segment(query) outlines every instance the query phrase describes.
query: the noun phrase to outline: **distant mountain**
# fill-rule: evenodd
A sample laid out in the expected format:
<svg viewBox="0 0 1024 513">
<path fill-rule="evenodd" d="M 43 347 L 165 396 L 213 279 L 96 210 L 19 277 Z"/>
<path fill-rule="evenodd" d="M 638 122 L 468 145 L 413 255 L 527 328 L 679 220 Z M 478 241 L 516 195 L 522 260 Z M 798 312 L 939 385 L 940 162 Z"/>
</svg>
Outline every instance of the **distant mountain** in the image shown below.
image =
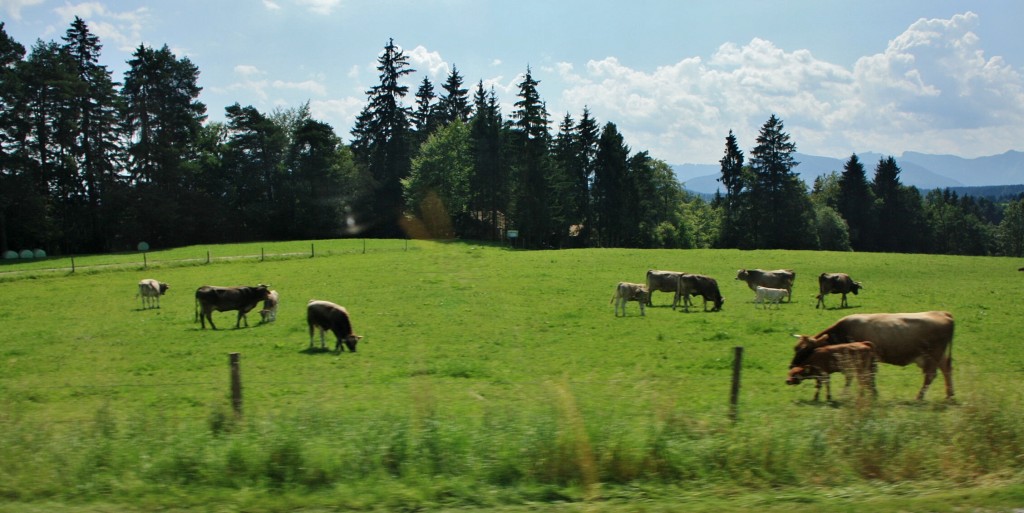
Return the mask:
<svg viewBox="0 0 1024 513">
<path fill-rule="evenodd" d="M 940 188 L 991 186 L 1024 184 L 1024 152 L 1009 151 L 1003 154 L 971 159 L 948 155 L 935 155 L 912 152 L 906 152 L 895 159 L 901 168 L 900 181 L 905 185 L 915 186 L 923 191 Z M 672 166 L 679 180 L 683 182 L 686 189 L 697 193 L 712 194 L 719 190 L 720 165 L 716 164 L 682 164 Z M 826 157 L 795 153 L 793 158 L 800 163 L 794 170 L 810 187 L 818 176 L 825 175 L 834 171 L 840 174 L 849 157 L 839 158 Z M 857 154 L 864 167 L 869 181 L 873 178 L 875 168 L 879 160 L 889 156 L 876 153 L 866 152 Z"/>
</svg>

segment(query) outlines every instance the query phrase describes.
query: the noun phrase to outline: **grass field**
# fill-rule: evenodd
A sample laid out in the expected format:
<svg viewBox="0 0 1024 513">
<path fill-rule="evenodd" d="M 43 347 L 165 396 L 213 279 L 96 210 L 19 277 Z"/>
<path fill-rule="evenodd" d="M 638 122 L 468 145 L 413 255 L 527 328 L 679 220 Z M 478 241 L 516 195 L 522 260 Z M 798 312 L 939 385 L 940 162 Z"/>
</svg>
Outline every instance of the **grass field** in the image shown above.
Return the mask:
<svg viewBox="0 0 1024 513">
<path fill-rule="evenodd" d="M 1020 381 L 1024 376 L 1019 261 L 1002 258 L 780 251 L 598 249 L 525 252 L 463 242 L 375 241 L 365 253 L 356 241 L 317 241 L 316 257 L 309 258 L 310 244 L 215 246 L 215 255 L 244 257 L 205 264 L 205 247 L 149 253 L 145 270 L 133 254 L 111 267 L 99 257 L 77 272 L 43 271 L 44 263 L 6 264 L 0 281 L 0 484 L 0 511 L 297 511 L 363 510 L 610 511 L 742 510 L 789 511 L 1007 511 L 1024 506 L 1024 409 Z M 783 384 L 796 333 L 815 333 L 848 313 L 949 310 L 958 322 L 953 347 L 957 399 L 947 403 L 940 376 L 922 403 L 912 401 L 922 381 L 918 368 L 879 367 L 879 399 L 866 403 L 834 386 L 835 403 L 812 403 L 813 384 L 789 387 Z M 668 294 L 657 293 L 644 318 L 632 302 L 626 317 L 615 317 L 609 301 L 617 281 L 642 281 L 648 268 L 704 273 L 717 278 L 726 302 L 722 312 L 672 311 Z M 248 328 L 234 329 L 234 312 L 213 314 L 220 330 L 201 330 L 194 320 L 194 290 L 201 285 L 249 285 L 268 283 L 283 297 L 276 323 L 260 325 L 254 311 Z M 304 307 L 312 297 L 346 305 L 362 339 L 356 354 L 309 350 Z M 798 273 L 792 302 L 767 311 L 754 307 L 752 292 L 734 278 L 738 268 L 792 268 Z M 818 273 L 847 272 L 866 287 L 844 310 L 833 295 L 826 310 L 814 309 Z M 228 354 L 240 352 L 245 414 L 237 419 L 230 408 Z M 142 310 L 135 283 L 149 277 L 171 284 L 159 310 Z M 730 421 L 729 392 L 735 346 L 744 349 L 738 421 Z M 289 257 L 255 258 L 265 246 L 268 253 L 299 253 Z"/>
</svg>

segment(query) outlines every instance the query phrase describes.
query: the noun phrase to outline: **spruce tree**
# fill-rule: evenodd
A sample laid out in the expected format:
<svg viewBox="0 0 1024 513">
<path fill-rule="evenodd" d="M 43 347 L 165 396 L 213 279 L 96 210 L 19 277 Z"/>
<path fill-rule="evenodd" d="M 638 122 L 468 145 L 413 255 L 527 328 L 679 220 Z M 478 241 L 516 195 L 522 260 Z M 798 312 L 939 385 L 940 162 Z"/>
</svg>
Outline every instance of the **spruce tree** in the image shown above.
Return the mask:
<svg viewBox="0 0 1024 513">
<path fill-rule="evenodd" d="M 440 96 L 437 107 L 439 121 L 441 125 L 446 125 L 458 120 L 463 122 L 467 122 L 472 112 L 472 106 L 469 99 L 468 90 L 462 87 L 463 79 L 454 65 L 442 87 L 444 91 Z"/>
<path fill-rule="evenodd" d="M 875 200 L 866 177 L 865 169 L 856 154 L 852 154 L 846 163 L 838 181 L 837 211 L 847 223 L 851 247 L 856 251 L 874 250 L 872 236 L 875 230 Z"/>
<path fill-rule="evenodd" d="M 734 132 L 730 130 L 726 140 L 725 154 L 720 161 L 721 177 L 717 179 L 725 188 L 725 195 L 721 202 L 722 206 L 722 220 L 717 247 L 732 248 L 736 247 L 745 248 L 753 247 L 754 242 L 751 237 L 743 235 L 750 227 L 749 216 L 751 209 L 749 193 L 752 185 L 752 174 L 744 165 L 744 153 L 740 150 Z"/>
<path fill-rule="evenodd" d="M 793 157 L 797 147 L 784 130 L 783 122 L 773 114 L 762 127 L 755 147 L 751 152 L 750 162 L 754 177 L 751 189 L 752 218 L 750 235 L 757 241 L 755 247 L 774 249 L 809 249 L 817 246 L 813 236 L 813 212 L 805 185 L 792 170 L 798 164 Z"/>
<path fill-rule="evenodd" d="M 549 120 L 547 110 L 539 95 L 537 87 L 540 83 L 534 79 L 528 66 L 524 79 L 518 85 L 519 89 L 518 98 L 514 105 L 516 109 L 512 114 L 513 144 L 516 154 L 514 165 L 515 194 L 514 199 L 514 227 L 518 228 L 525 244 L 531 247 L 543 247 L 552 244 L 552 229 L 549 205 L 549 180 L 550 164 L 548 150 L 551 137 L 548 131 Z"/>
<path fill-rule="evenodd" d="M 496 95 L 493 89 L 486 93 L 480 81 L 474 95 L 474 114 L 470 122 L 470 138 L 474 161 L 473 169 L 470 179 L 470 213 L 480 221 L 482 226 L 476 234 L 490 240 L 499 240 L 501 235 L 502 222 L 508 215 L 509 187 L 508 166 L 502 161 L 502 116 Z"/>
</svg>

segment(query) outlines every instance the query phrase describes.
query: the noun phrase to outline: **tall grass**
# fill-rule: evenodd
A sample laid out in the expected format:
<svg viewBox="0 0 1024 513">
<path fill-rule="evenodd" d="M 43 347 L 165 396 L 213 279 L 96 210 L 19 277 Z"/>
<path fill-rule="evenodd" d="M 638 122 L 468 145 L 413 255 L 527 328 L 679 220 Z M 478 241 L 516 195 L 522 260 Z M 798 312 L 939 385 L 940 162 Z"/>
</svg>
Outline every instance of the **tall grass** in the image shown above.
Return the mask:
<svg viewBox="0 0 1024 513">
<path fill-rule="evenodd" d="M 916 484 L 934 489 L 969 488 L 991 482 L 1020 482 L 1024 461 L 1021 391 L 1011 385 L 1024 369 L 1024 350 L 1011 343 L 1020 325 L 1012 297 L 1019 277 L 1010 259 L 788 252 L 586 250 L 524 253 L 477 245 L 417 243 L 416 251 L 257 261 L 19 279 L 0 284 L 0 319 L 7 335 L 0 350 L 0 503 L 99 501 L 129 504 L 139 509 L 222 503 L 253 511 L 298 508 L 409 510 L 648 498 L 684 490 L 724 490 L 729 493 Z M 812 389 L 783 385 L 794 333 L 813 333 L 850 312 L 950 309 L 958 321 L 953 357 L 959 398 L 945 403 L 940 380 L 923 403 L 912 401 L 922 378 L 917 368 L 880 367 L 878 401 L 859 401 L 855 392 L 836 391 L 837 403 L 811 403 Z M 684 270 L 716 276 L 727 300 L 722 313 L 672 312 L 663 294 L 645 316 L 614 317 L 608 299 L 617 280 L 641 281 L 647 268 Z M 270 282 L 283 297 L 277 323 L 205 332 L 193 324 L 192 289 L 203 284 L 240 284 Z M 309 298 L 332 299 L 350 308 L 356 331 L 366 336 L 355 354 L 309 351 L 303 309 Z M 775 311 L 756 310 L 746 286 L 731 279 L 739 267 L 796 268 L 798 275 L 794 301 Z M 849 309 L 814 310 L 814 276 L 821 271 L 846 271 L 866 284 Z M 727 402 L 733 345 L 746 347 L 738 421 L 731 422 Z M 133 284 L 151 275 L 172 284 L 160 310 L 142 311 Z M 245 415 L 238 418 L 229 406 L 227 356 L 229 352 L 241 352 Z M 216 314 L 222 328 L 230 325 L 228 314 Z"/>
</svg>

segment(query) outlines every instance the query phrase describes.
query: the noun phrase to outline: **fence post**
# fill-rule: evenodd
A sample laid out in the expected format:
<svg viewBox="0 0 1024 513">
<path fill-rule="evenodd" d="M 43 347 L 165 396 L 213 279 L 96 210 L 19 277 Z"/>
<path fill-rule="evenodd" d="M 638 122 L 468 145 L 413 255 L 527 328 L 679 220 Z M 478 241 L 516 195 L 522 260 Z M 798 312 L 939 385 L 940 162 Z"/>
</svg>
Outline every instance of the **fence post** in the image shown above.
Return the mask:
<svg viewBox="0 0 1024 513">
<path fill-rule="evenodd" d="M 144 259 L 144 268 L 145 270 L 148 266 L 147 254 L 145 252 L 143 253 Z"/>
<path fill-rule="evenodd" d="M 732 377 L 732 382 L 730 396 L 730 418 L 734 423 L 738 418 L 738 404 L 740 384 L 740 378 L 742 365 L 743 347 L 737 345 L 734 349 L 734 357 Z"/>
<path fill-rule="evenodd" d="M 362 240 L 363 244 L 363 249 L 362 253 L 365 254 L 366 252 L 366 240 L 365 238 Z"/>
<path fill-rule="evenodd" d="M 206 264 L 209 264 L 210 262 L 210 254 L 209 249 L 206 253 Z"/>
<path fill-rule="evenodd" d="M 242 417 L 242 392 L 240 370 L 240 353 L 230 353 L 229 358 L 231 373 L 231 385 L 232 407 L 236 416 Z"/>
<path fill-rule="evenodd" d="M 71 273 L 74 273 L 75 271 L 75 264 L 74 257 L 72 254 L 71 259 Z"/>
<path fill-rule="evenodd" d="M 315 256 L 315 252 L 314 243 L 311 243 L 311 248 L 310 250 L 311 254 L 310 258 L 314 258 Z"/>
<path fill-rule="evenodd" d="M 262 263 L 265 259 L 265 256 L 264 249 L 265 248 L 261 247 L 261 256 L 260 260 Z"/>
</svg>

